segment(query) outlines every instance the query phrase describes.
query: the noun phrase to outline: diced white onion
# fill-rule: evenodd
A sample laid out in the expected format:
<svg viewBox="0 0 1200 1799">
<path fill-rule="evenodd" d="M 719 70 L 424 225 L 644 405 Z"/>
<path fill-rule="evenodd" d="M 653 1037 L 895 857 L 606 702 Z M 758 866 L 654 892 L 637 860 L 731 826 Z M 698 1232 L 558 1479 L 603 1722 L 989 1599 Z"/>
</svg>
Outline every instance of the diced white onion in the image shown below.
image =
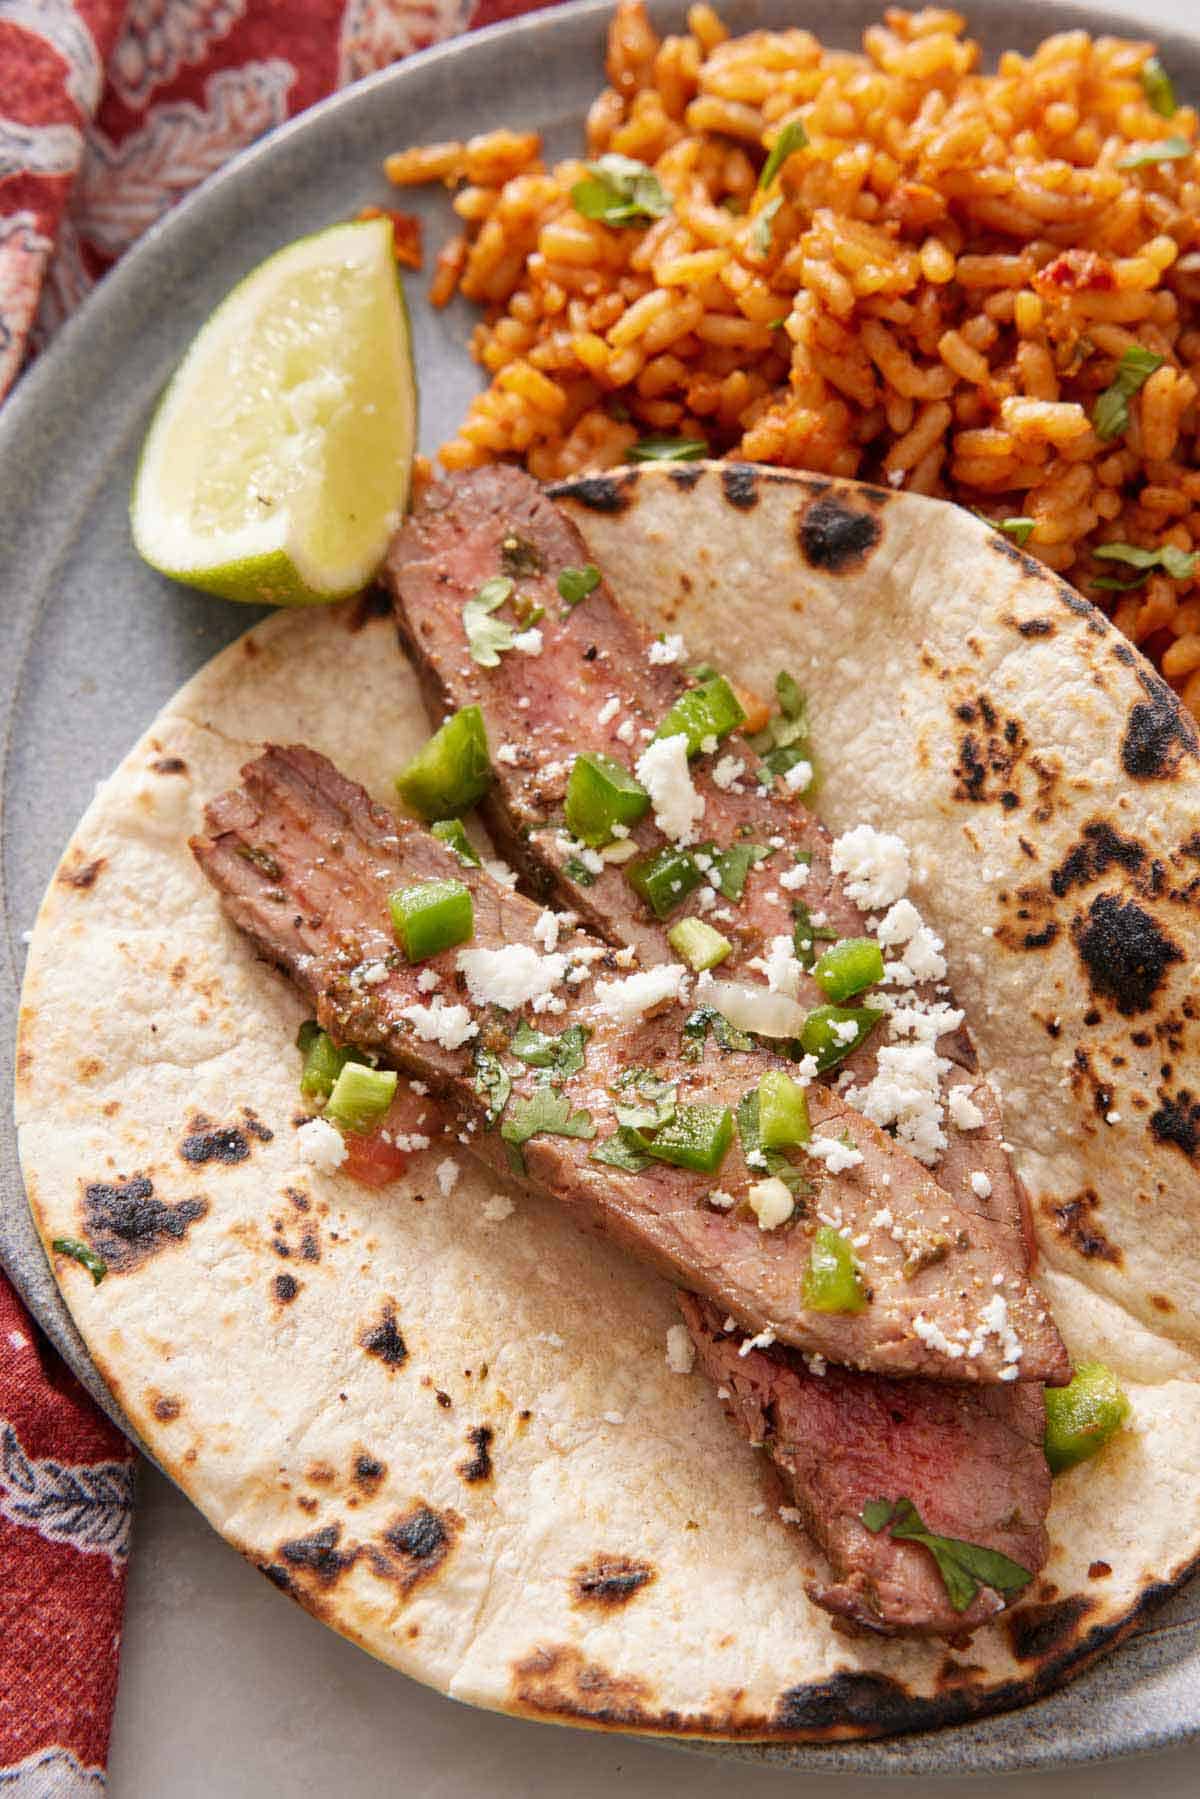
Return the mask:
<svg viewBox="0 0 1200 1799">
<path fill-rule="evenodd" d="M 774 1038 L 788 1038 L 798 1036 L 807 1015 L 805 1008 L 786 994 L 771 991 L 764 985 L 714 980 L 706 984 L 698 997 L 724 1015 L 735 1028 Z"/>
</svg>

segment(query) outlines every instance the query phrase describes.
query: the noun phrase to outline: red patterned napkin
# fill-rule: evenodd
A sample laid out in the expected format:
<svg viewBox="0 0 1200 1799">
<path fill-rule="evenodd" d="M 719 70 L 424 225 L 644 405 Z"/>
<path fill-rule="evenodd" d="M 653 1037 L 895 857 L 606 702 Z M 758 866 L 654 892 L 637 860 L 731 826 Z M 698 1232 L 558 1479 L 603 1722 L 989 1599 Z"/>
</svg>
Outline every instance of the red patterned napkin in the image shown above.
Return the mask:
<svg viewBox="0 0 1200 1799">
<path fill-rule="evenodd" d="M 547 0 L 0 0 L 0 400 L 11 387 L 28 356 L 42 347 L 110 265 L 171 205 L 244 146 L 333 90 L 436 41 L 544 5 Z M 102 1788 L 116 1682 L 132 1499 L 132 1452 L 44 1343 L 0 1272 L 0 1788 L 14 1799 L 79 1799 Z"/>
</svg>

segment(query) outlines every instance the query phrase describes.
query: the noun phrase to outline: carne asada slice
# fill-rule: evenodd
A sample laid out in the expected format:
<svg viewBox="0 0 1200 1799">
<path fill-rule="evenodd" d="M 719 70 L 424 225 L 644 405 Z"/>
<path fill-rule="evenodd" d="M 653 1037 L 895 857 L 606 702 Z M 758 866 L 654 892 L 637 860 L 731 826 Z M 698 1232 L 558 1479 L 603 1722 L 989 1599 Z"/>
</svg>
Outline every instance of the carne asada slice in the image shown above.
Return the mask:
<svg viewBox="0 0 1200 1799">
<path fill-rule="evenodd" d="M 975 1391 L 940 1382 L 868 1378 L 831 1367 L 816 1373 L 797 1352 L 779 1345 L 742 1352 L 737 1333 L 725 1331 L 719 1309 L 693 1295 L 680 1295 L 680 1307 L 706 1374 L 716 1384 L 729 1414 L 752 1443 L 762 1444 L 778 1469 L 799 1520 L 832 1566 L 833 1580 L 808 1586 L 813 1602 L 859 1626 L 881 1633 L 960 1637 L 1003 1610 L 1015 1592 L 999 1591 L 984 1580 L 966 1584 L 963 1610 L 955 1609 L 939 1566 L 927 1547 L 866 1526 L 862 1514 L 877 1501 L 911 1500 L 928 1531 L 998 1553 L 1030 1579 L 1044 1565 L 1049 1550 L 1045 1525 L 1051 1482 L 1043 1450 L 1044 1412 L 1041 1391 L 1033 1383 Z"/>
<path fill-rule="evenodd" d="M 808 1089 L 812 1139 L 799 1154 L 762 1153 L 746 1112 L 761 1077 L 778 1062 L 759 1049 L 724 1051 L 714 1039 L 684 1040 L 686 972 L 676 966 L 621 976 L 617 954 L 576 928 L 552 950 L 563 922 L 459 859 L 435 838 L 382 810 L 323 758 L 304 748 L 272 748 L 243 770 L 244 787 L 211 803 L 208 838 L 193 841 L 194 852 L 236 923 L 313 998 L 319 1023 L 339 1042 L 363 1045 L 450 1101 L 486 1156 L 506 1151 L 519 1174 L 563 1204 L 580 1225 L 605 1233 L 679 1284 L 704 1293 L 763 1341 L 781 1340 L 851 1367 L 969 1381 L 1063 1378 L 1066 1355 L 1008 1232 L 974 1207 L 955 1204 L 921 1167 L 826 1087 Z M 410 964 L 397 946 L 388 901 L 398 890 L 445 881 L 470 894 L 475 928 L 470 941 Z M 819 1233 L 832 1233 L 853 1281 L 852 1309 L 823 1311 L 811 1299 Z M 542 1028 L 568 1011 L 577 1054 Z M 775 1228 L 764 1228 L 764 1188 L 774 1210 L 782 1194 L 792 1205 Z M 933 1260 L 921 1247 L 937 1238 Z"/>
</svg>

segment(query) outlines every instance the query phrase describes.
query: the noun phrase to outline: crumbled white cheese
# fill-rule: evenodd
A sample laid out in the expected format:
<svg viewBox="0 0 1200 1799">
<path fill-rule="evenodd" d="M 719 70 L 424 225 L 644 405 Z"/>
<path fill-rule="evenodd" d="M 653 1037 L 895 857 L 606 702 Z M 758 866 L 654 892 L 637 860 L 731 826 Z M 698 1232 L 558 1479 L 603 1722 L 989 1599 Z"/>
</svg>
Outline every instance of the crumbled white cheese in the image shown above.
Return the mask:
<svg viewBox="0 0 1200 1799">
<path fill-rule="evenodd" d="M 1105 1115 L 1105 1122 L 1111 1126 L 1118 1124 L 1121 1120 L 1121 1113 L 1117 1110 L 1110 1110 Z"/>
<path fill-rule="evenodd" d="M 686 652 L 682 635 L 674 634 L 653 641 L 648 647 L 647 658 L 651 666 L 668 666 L 678 663 Z"/>
<path fill-rule="evenodd" d="M 503 886 L 510 888 L 515 888 L 517 881 L 517 874 L 498 858 L 483 858 L 483 866 L 485 871 L 491 879 Z"/>
<path fill-rule="evenodd" d="M 695 1346 L 687 1329 L 683 1324 L 669 1326 L 666 1335 L 666 1361 L 669 1368 L 674 1374 L 688 1375 L 692 1370 L 695 1359 Z"/>
<path fill-rule="evenodd" d="M 970 1185 L 975 1195 L 982 1199 L 988 1199 L 992 1193 L 992 1183 L 987 1174 L 981 1171 L 975 1171 L 970 1176 Z"/>
<path fill-rule="evenodd" d="M 831 864 L 833 871 L 846 877 L 845 888 L 849 898 L 863 907 L 889 907 L 905 895 L 910 875 L 908 849 L 899 837 L 864 824 L 853 828 L 834 840 L 831 853 Z"/>
<path fill-rule="evenodd" d="M 778 883 L 780 887 L 788 891 L 795 891 L 806 885 L 810 875 L 809 865 L 804 863 L 797 863 L 791 867 L 784 870 L 778 875 Z"/>
<path fill-rule="evenodd" d="M 520 653 L 531 656 L 541 655 L 543 648 L 543 634 L 539 627 L 533 627 L 525 631 L 514 635 L 512 641 L 512 647 Z"/>
<path fill-rule="evenodd" d="M 417 1132 L 412 1133 L 397 1133 L 390 1139 L 396 1147 L 408 1153 L 416 1153 L 429 1148 L 431 1140 L 427 1135 Z"/>
<path fill-rule="evenodd" d="M 772 1177 L 750 1185 L 747 1196 L 748 1204 L 757 1217 L 760 1230 L 767 1231 L 777 1228 L 791 1217 L 794 1209 L 793 1197 L 782 1179 Z"/>
<path fill-rule="evenodd" d="M 804 792 L 812 783 L 814 774 L 812 761 L 800 760 L 783 772 L 784 785 L 792 793 Z"/>
<path fill-rule="evenodd" d="M 697 834 L 696 828 L 705 811 L 705 802 L 692 783 L 688 760 L 688 740 L 683 733 L 651 742 L 643 752 L 636 765 L 636 776 L 650 796 L 656 824 L 670 840 L 682 845 L 694 842 Z"/>
<path fill-rule="evenodd" d="M 437 1165 L 435 1173 L 439 1188 L 444 1197 L 449 1197 L 457 1183 L 460 1175 L 459 1165 L 451 1158 L 447 1158 Z"/>
<path fill-rule="evenodd" d="M 993 1335 L 999 1343 L 1002 1356 L 1005 1364 L 1014 1365 L 1021 1360 L 1023 1348 L 1011 1324 L 1007 1301 L 1001 1293 L 995 1292 L 980 1310 L 978 1325 L 967 1347 L 968 1358 L 974 1358 L 981 1354 L 988 1337 Z M 1009 1379 L 1013 1377 L 1004 1373 L 1001 1378 Z"/>
<path fill-rule="evenodd" d="M 627 744 L 632 742 L 636 733 L 636 728 L 633 719 L 626 719 L 617 729 L 615 735 L 621 741 Z"/>
<path fill-rule="evenodd" d="M 814 1137 L 803 1147 L 811 1158 L 823 1161 L 828 1171 L 835 1175 L 862 1164 L 865 1158 L 858 1149 L 836 1138 L 824 1137 Z"/>
<path fill-rule="evenodd" d="M 563 953 L 540 954 L 528 945 L 511 943 L 496 949 L 481 947 L 463 948 L 457 954 L 457 968 L 465 976 L 472 999 L 478 1004 L 492 1004 L 511 1011 L 529 1003 L 535 1013 L 548 1010 L 553 988 L 563 981 L 568 959 Z"/>
<path fill-rule="evenodd" d="M 765 974 L 769 991 L 797 998 L 804 970 L 794 952 L 794 942 L 791 935 L 777 935 L 772 939 L 767 957 L 757 957 L 750 960 L 749 967 Z M 856 1035 L 856 1027 L 851 1025 L 851 1036 Z"/>
<path fill-rule="evenodd" d="M 724 791 L 735 790 L 741 776 L 745 770 L 745 763 L 743 759 L 732 755 L 725 755 L 718 760 L 712 771 L 712 778 L 715 786 Z"/>
<path fill-rule="evenodd" d="M 787 1523 L 802 1524 L 804 1515 L 795 1507 L 784 1505 L 778 1508 L 778 1515 L 783 1522 Z"/>
<path fill-rule="evenodd" d="M 874 929 L 880 945 L 886 947 L 907 944 L 922 926 L 923 920 L 917 908 L 905 897 L 893 904 Z"/>
<path fill-rule="evenodd" d="M 858 1033 L 858 1024 L 852 1020 L 838 1021 L 834 1020 L 830 1027 L 831 1033 L 837 1042 L 844 1044 L 853 1043 Z"/>
<path fill-rule="evenodd" d="M 947 1108 L 952 1121 L 959 1130 L 972 1131 L 980 1128 L 985 1122 L 984 1113 L 971 1098 L 965 1085 L 960 1084 L 950 1088 L 947 1095 Z"/>
<path fill-rule="evenodd" d="M 620 1023 L 632 1023 L 654 1007 L 667 1000 L 686 1003 L 689 993 L 687 970 L 680 964 L 664 964 L 617 979 L 596 981 L 595 996 L 598 1010 Z"/>
<path fill-rule="evenodd" d="M 550 909 L 543 909 L 533 927 L 532 935 L 547 953 L 553 952 L 557 946 L 559 930 L 559 915 Z"/>
<path fill-rule="evenodd" d="M 456 1049 L 478 1034 L 478 1025 L 473 1021 L 467 1008 L 460 1004 L 447 1004 L 441 995 L 435 995 L 428 1006 L 416 1003 L 401 1009 L 400 1016 L 412 1023 L 417 1035 L 423 1040 L 437 1043 L 448 1051 Z"/>
<path fill-rule="evenodd" d="M 441 978 L 435 970 L 427 968 L 420 971 L 417 977 L 416 984 L 418 991 L 428 994 L 434 991 L 441 985 Z"/>
<path fill-rule="evenodd" d="M 387 979 L 389 971 L 385 961 L 377 960 L 369 963 L 362 964 L 355 972 L 358 977 L 358 984 L 362 986 L 372 986 L 379 985 Z M 351 979 L 351 985 L 356 984 L 352 974 Z"/>
<path fill-rule="evenodd" d="M 920 1340 L 951 1359 L 960 1359 L 966 1352 L 965 1346 L 948 1338 L 936 1322 L 925 1318 L 924 1313 L 918 1313 L 913 1322 L 914 1331 Z"/>
<path fill-rule="evenodd" d="M 944 1110 L 941 1099 L 941 1077 L 949 1071 L 950 1064 L 937 1054 L 932 1043 L 920 1043 L 884 1047 L 878 1050 L 875 1075 L 865 1086 L 847 1090 L 846 1101 L 883 1129 L 895 1125 L 898 1141 L 928 1167 L 934 1164 L 949 1142 L 942 1128 Z"/>
<path fill-rule="evenodd" d="M 301 1161 L 326 1173 L 335 1172 L 346 1159 L 347 1148 L 341 1133 L 327 1119 L 313 1118 L 300 1127 L 296 1134 L 296 1145 Z"/>
<path fill-rule="evenodd" d="M 737 1202 L 735 1196 L 721 1189 L 714 1189 L 708 1193 L 708 1203 L 718 1209 L 723 1210 L 728 1210 L 734 1207 Z"/>
<path fill-rule="evenodd" d="M 480 1212 L 480 1218 L 486 1222 L 502 1222 L 512 1215 L 516 1208 L 512 1198 L 504 1194 L 493 1194 L 484 1204 Z"/>
<path fill-rule="evenodd" d="M 421 1097 L 427 1096 L 429 1090 L 428 1084 L 412 1079 L 409 1083 L 410 1091 Z"/>
<path fill-rule="evenodd" d="M 618 695 L 611 695 L 597 714 L 597 725 L 604 726 L 608 724 L 618 715 L 621 703 Z"/>
<path fill-rule="evenodd" d="M 519 759 L 519 753 L 517 747 L 511 743 L 505 743 L 498 746 L 494 752 L 494 760 L 504 766 L 515 766 Z"/>
<path fill-rule="evenodd" d="M 749 1355 L 751 1351 L 760 1348 L 769 1348 L 776 1340 L 776 1333 L 768 1327 L 753 1337 L 745 1339 L 739 1347 L 739 1357 L 744 1358 Z"/>
</svg>

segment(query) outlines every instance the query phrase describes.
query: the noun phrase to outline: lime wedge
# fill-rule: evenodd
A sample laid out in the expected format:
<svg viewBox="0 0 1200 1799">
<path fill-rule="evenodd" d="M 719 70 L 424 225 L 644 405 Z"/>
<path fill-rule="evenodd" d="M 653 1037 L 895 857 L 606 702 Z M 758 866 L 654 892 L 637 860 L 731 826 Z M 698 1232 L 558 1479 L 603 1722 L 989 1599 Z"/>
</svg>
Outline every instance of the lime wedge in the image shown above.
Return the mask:
<svg viewBox="0 0 1200 1799">
<path fill-rule="evenodd" d="M 391 221 L 386 218 L 336 226 L 291 244 L 260 265 L 233 290 L 203 326 L 171 381 L 148 432 L 131 499 L 131 525 L 137 550 L 157 571 L 231 600 L 288 605 L 322 604 L 357 592 L 374 576 L 406 504 L 415 431 L 416 401 L 407 312 L 394 258 Z"/>
</svg>

